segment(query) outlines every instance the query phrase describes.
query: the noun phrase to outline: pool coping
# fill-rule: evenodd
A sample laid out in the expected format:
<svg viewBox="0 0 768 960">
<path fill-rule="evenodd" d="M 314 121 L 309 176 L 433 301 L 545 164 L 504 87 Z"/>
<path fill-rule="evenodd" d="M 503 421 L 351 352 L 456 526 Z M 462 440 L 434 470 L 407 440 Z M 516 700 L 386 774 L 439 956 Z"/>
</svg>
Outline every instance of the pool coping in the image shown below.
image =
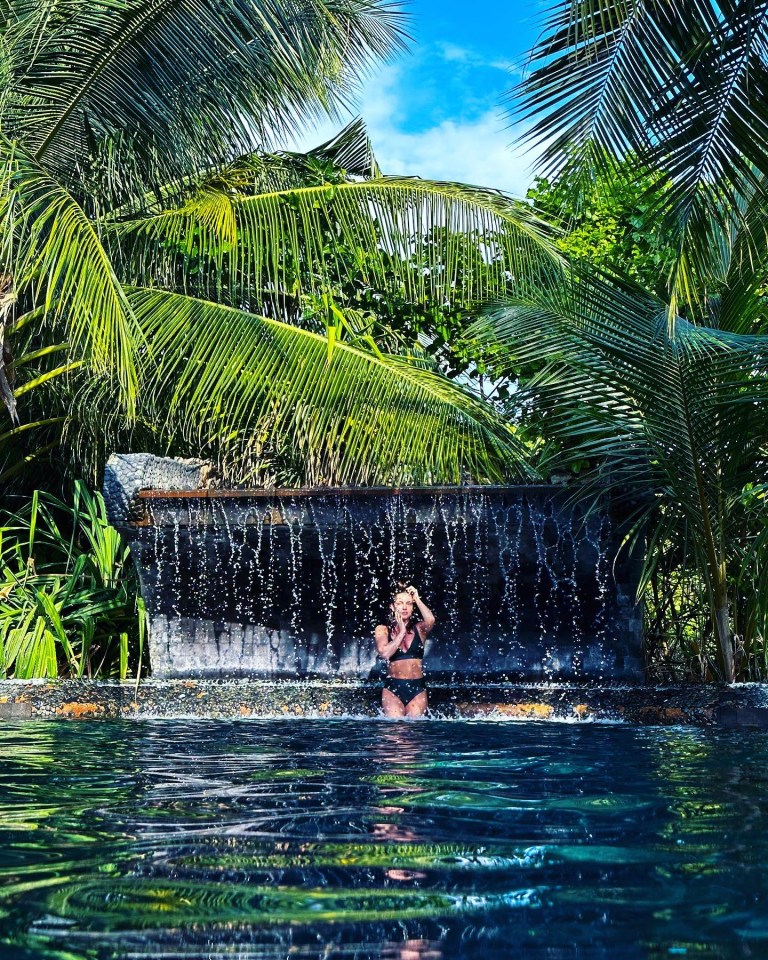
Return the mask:
<svg viewBox="0 0 768 960">
<path fill-rule="evenodd" d="M 328 718 L 380 716 L 380 684 L 350 680 L 321 680 L 197 679 L 192 678 L 134 681 L 52 680 L 0 680 L 0 720 L 67 719 L 177 719 L 236 720 L 282 717 Z M 768 729 L 768 684 L 700 684 L 653 686 L 643 685 L 519 684 L 508 683 L 456 686 L 429 685 L 432 716 L 448 719 L 629 723 L 647 725 L 691 725 L 703 727 Z"/>
</svg>

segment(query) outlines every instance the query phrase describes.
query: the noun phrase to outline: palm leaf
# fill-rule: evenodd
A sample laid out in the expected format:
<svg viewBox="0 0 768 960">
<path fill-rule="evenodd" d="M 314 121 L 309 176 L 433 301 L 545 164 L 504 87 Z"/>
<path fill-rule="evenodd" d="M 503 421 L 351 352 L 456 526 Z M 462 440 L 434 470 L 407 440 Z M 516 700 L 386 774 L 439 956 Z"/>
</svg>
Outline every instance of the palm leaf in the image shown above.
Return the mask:
<svg viewBox="0 0 768 960">
<path fill-rule="evenodd" d="M 152 350 L 153 364 L 147 371 L 152 407 L 145 415 L 165 418 L 166 427 L 202 449 L 216 448 L 230 476 L 238 470 L 233 458 L 248 446 L 275 444 L 275 438 L 286 438 L 314 468 L 314 482 L 458 482 L 468 473 L 479 480 L 498 480 L 511 474 L 526 475 L 523 453 L 511 428 L 488 407 L 447 379 L 400 358 L 379 355 L 337 342 L 329 360 L 326 338 L 273 320 L 176 294 L 144 289 L 131 292 L 131 299 Z"/>
<path fill-rule="evenodd" d="M 6 244 L 13 243 L 10 259 L 18 297 L 27 293 L 42 306 L 42 314 L 49 322 L 62 323 L 72 350 L 88 362 L 95 371 L 115 377 L 119 381 L 121 402 L 130 410 L 136 391 L 135 351 L 140 345 L 140 334 L 129 304 L 93 224 L 71 194 L 12 144 L 2 140 L 4 166 L 0 174 L 2 205 L 0 209 L 0 235 Z"/>
<path fill-rule="evenodd" d="M 759 182 L 744 205 L 742 217 L 734 226 L 727 248 L 727 255 L 722 258 L 723 273 L 719 287 L 719 294 L 710 300 L 710 313 L 713 326 L 737 333 L 762 333 L 766 328 L 765 298 L 764 294 L 765 282 L 768 275 L 768 181 L 761 176 Z"/>
<path fill-rule="evenodd" d="M 650 216 L 664 217 L 679 250 L 669 278 L 673 313 L 678 300 L 694 303 L 719 272 L 734 223 L 741 218 L 743 198 L 756 188 L 759 176 L 768 172 L 768 112 L 765 107 L 768 90 L 768 2 L 716 2 L 709 0 L 674 6 L 663 0 L 589 0 L 583 3 L 560 2 L 532 56 L 536 67 L 521 87 L 529 117 L 537 117 L 533 138 L 546 143 L 543 163 L 549 171 L 567 168 L 574 179 L 591 176 L 591 168 L 636 152 L 644 162 L 666 173 L 666 180 L 653 188 L 657 203 Z"/>
<path fill-rule="evenodd" d="M 592 170 L 633 151 L 643 156 L 650 142 L 651 122 L 657 107 L 651 95 L 677 72 L 677 60 L 668 40 L 676 31 L 679 11 L 658 0 L 588 0 L 578 3 L 560 0 L 547 18 L 541 36 L 530 56 L 531 71 L 523 80 L 517 92 L 523 97 L 519 109 L 525 120 L 538 119 L 525 137 L 542 149 L 539 164 L 546 175 L 556 176 L 567 165 L 574 176 L 590 175 Z"/>
<path fill-rule="evenodd" d="M 189 174 L 212 162 L 229 159 L 330 111 L 342 103 L 374 60 L 388 57 L 403 44 L 399 7 L 377 0 L 195 0 L 125 0 L 119 4 L 62 0 L 54 4 L 29 5 L 25 0 L 11 0 L 6 5 L 7 36 L 17 69 L 11 71 L 4 113 L 6 134 L 21 141 L 61 182 L 72 181 L 94 155 L 104 167 L 101 192 L 114 198 L 134 191 L 138 183 L 152 185 Z"/>
<path fill-rule="evenodd" d="M 319 184 L 248 196 L 209 185 L 181 208 L 115 225 L 111 231 L 126 251 L 125 274 L 131 280 L 154 275 L 158 284 L 176 286 L 192 256 L 210 265 L 208 297 L 220 293 L 223 274 L 239 302 L 253 302 L 261 310 L 265 300 L 278 301 L 304 293 L 322 294 L 350 261 L 362 273 L 362 282 L 383 289 L 399 288 L 416 301 L 438 293 L 449 301 L 456 296 L 477 302 L 505 288 L 513 279 L 560 269 L 560 258 L 543 223 L 534 216 L 529 207 L 496 191 L 452 183 L 397 177 L 379 177 L 370 180 Z M 493 269 L 459 278 L 463 248 L 458 238 L 469 234 L 485 253 Z M 439 245 L 424 243 L 437 226 L 457 240 Z"/>
<path fill-rule="evenodd" d="M 342 170 L 348 175 L 357 176 L 369 179 L 381 176 L 381 172 L 375 157 L 363 118 L 355 118 L 334 137 L 312 149 L 305 155 L 309 158 L 322 160 L 330 164 L 333 168 Z"/>
<path fill-rule="evenodd" d="M 548 360 L 544 370 L 531 380 L 530 388 L 540 399 L 545 396 L 550 429 L 555 426 L 580 443 L 592 443 L 612 460 L 612 469 L 622 461 L 633 462 L 653 481 L 689 487 L 699 471 L 708 489 L 717 490 L 725 470 L 736 484 L 746 481 L 754 464 L 754 450 L 768 441 L 765 405 L 768 401 L 768 340 L 695 326 L 679 318 L 675 337 L 668 336 L 665 306 L 640 290 L 617 282 L 578 275 L 569 283 L 531 290 L 528 296 L 499 309 L 478 332 L 483 337 L 499 341 L 521 361 Z M 630 455 L 631 450 L 643 452 L 642 461 Z"/>
<path fill-rule="evenodd" d="M 204 195 L 214 203 L 229 204 L 239 196 L 286 191 L 303 187 L 345 182 L 350 177 L 379 177 L 380 173 L 365 125 L 361 118 L 356 118 L 329 141 L 304 153 L 284 150 L 268 153 L 262 150 L 241 156 L 228 163 L 205 167 L 184 182 L 171 181 L 133 198 L 125 205 L 111 210 L 105 219 L 110 223 L 133 219 L 138 214 L 142 216 L 161 214 Z"/>
</svg>

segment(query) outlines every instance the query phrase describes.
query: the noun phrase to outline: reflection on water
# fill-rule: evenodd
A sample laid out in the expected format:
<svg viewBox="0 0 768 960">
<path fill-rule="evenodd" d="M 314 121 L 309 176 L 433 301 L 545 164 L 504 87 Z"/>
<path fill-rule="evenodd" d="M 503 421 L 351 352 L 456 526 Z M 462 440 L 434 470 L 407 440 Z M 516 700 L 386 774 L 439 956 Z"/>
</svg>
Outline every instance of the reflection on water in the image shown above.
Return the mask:
<svg viewBox="0 0 768 960">
<path fill-rule="evenodd" d="M 768 957 L 768 883 L 764 878 L 767 856 L 768 736 L 677 729 L 453 722 L 302 721 L 6 725 L 0 734 L 0 959 L 201 958 L 351 960 L 440 960 L 511 957 L 563 960 L 569 958 Z"/>
</svg>

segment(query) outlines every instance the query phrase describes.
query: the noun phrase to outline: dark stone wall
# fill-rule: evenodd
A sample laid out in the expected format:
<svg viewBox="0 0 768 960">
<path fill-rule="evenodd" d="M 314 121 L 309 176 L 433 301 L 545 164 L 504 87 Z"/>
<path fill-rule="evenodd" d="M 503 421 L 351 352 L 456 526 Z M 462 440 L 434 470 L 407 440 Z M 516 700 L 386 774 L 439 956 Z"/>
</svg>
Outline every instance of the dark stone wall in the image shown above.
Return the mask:
<svg viewBox="0 0 768 960">
<path fill-rule="evenodd" d="M 367 677 L 376 664 L 372 630 L 384 619 L 391 590 L 397 580 L 415 584 L 438 620 L 428 644 L 425 666 L 434 680 L 601 680 L 642 682 L 642 615 L 634 600 L 639 570 L 633 556 L 616 556 L 621 534 L 621 520 L 607 512 L 585 516 L 563 489 L 537 486 L 429 491 L 266 494 L 230 492 L 156 496 L 143 500 L 144 522 L 118 524 L 132 546 L 151 623 L 150 657 L 154 676 Z"/>
</svg>

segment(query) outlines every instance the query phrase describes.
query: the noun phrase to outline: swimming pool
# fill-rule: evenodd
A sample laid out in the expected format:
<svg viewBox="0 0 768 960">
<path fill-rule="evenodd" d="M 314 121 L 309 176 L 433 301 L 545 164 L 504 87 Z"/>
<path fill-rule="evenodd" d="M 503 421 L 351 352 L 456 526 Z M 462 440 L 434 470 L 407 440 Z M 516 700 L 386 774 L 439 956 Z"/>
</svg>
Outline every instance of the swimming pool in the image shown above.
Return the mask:
<svg viewBox="0 0 768 960">
<path fill-rule="evenodd" d="M 0 732 L 0 958 L 172 958 L 448 960 L 452 958 L 569 958 L 756 957 L 768 955 L 768 734 L 587 724 L 302 719 L 234 722 L 176 721 L 5 724 Z"/>
</svg>

